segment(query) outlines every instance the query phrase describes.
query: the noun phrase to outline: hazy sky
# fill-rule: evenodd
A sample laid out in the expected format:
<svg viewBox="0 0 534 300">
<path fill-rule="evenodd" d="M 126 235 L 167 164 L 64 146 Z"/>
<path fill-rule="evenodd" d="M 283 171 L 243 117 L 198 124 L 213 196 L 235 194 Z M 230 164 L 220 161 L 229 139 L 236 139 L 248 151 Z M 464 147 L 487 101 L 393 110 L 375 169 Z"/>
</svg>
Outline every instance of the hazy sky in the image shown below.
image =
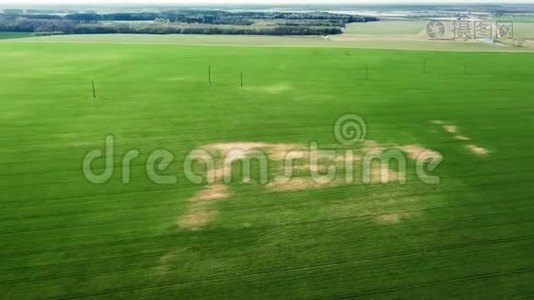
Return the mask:
<svg viewBox="0 0 534 300">
<path fill-rule="evenodd" d="M 452 3 L 534 3 L 534 0 L 449 0 L 369 0 L 0 0 L 0 4 L 16 4 L 55 4 L 59 5 L 66 4 L 147 4 L 204 4 L 208 3 L 225 4 L 256 4 L 261 3 L 278 5 L 279 4 L 291 4 L 295 3 L 300 4 L 312 3 L 319 4 L 338 3 L 355 4 L 373 4 L 396 3 L 437 3 L 441 4 Z"/>
</svg>

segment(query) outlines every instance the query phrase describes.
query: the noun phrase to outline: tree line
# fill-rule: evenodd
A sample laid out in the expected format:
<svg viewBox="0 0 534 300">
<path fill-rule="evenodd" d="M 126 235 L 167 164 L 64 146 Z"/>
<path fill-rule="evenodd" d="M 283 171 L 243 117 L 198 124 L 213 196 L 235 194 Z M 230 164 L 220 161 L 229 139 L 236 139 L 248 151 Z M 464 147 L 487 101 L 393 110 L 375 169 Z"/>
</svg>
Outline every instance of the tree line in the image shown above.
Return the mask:
<svg viewBox="0 0 534 300">
<path fill-rule="evenodd" d="M 282 12 L 242 12 L 183 10 L 183 11 L 128 13 L 99 14 L 95 13 L 79 13 L 62 15 L 54 14 L 17 14 L 9 13 L 0 14 L 0 31 L 69 34 L 116 33 L 178 34 L 249 34 L 272 35 L 330 35 L 342 33 L 342 29 L 347 23 L 376 21 L 379 19 L 372 17 L 326 13 L 322 12 Z M 262 26 L 251 26 L 260 20 L 263 20 Z M 188 24 L 195 24 L 195 26 L 188 26 Z"/>
</svg>

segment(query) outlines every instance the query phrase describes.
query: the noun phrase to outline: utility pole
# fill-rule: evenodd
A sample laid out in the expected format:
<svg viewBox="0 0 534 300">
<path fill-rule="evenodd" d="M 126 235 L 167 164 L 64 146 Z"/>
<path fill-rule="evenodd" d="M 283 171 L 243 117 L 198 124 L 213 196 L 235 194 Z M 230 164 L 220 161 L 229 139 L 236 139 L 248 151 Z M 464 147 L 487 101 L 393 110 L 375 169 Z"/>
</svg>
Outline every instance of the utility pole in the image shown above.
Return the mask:
<svg viewBox="0 0 534 300">
<path fill-rule="evenodd" d="M 209 65 L 208 68 L 208 83 L 211 87 L 212 84 L 211 79 L 211 65 Z"/>
<path fill-rule="evenodd" d="M 92 85 L 93 99 L 96 99 L 96 93 L 94 80 L 92 80 Z"/>
</svg>

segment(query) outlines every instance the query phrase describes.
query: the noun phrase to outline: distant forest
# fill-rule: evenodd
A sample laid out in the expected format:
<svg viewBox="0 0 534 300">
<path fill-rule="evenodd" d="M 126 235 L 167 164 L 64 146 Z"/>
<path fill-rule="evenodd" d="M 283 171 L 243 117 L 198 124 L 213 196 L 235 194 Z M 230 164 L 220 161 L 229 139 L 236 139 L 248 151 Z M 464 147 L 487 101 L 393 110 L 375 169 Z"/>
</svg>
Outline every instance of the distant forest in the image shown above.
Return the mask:
<svg viewBox="0 0 534 300">
<path fill-rule="evenodd" d="M 342 29 L 349 23 L 378 21 L 376 17 L 320 12 L 235 12 L 212 10 L 181 10 L 161 12 L 146 12 L 101 14 L 92 12 L 63 14 L 46 13 L 36 10 L 28 11 L 9 9 L 0 14 L 0 31 L 17 32 L 31 32 L 37 34 L 102 34 L 111 33 L 144 34 L 217 34 L 268 35 L 330 35 L 342 33 Z"/>
</svg>

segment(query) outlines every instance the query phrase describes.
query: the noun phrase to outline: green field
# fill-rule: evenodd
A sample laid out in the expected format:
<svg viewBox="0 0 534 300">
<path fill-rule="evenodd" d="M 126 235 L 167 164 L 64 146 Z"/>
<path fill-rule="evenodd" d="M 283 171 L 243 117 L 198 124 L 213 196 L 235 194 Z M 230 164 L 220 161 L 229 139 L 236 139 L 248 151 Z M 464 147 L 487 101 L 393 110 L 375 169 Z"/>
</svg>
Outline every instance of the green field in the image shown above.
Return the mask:
<svg viewBox="0 0 534 300">
<path fill-rule="evenodd" d="M 0 44 L 0 98 L 2 102 L 0 151 L 1 233 L 0 289 L 3 299 L 56 298 L 262 299 L 421 298 L 530 298 L 534 293 L 534 188 L 532 181 L 534 143 L 530 137 L 534 127 L 532 97 L 534 93 L 534 55 L 527 53 L 469 53 L 317 48 L 204 47 L 196 46 L 5 42 Z M 445 160 L 432 174 L 441 177 L 440 185 L 426 185 L 416 179 L 410 166 L 407 184 L 356 184 L 282 191 L 270 189 L 256 181 L 230 183 L 229 198 L 209 203 L 209 209 L 217 213 L 206 225 L 193 231 L 178 224 L 190 207 L 190 199 L 205 188 L 188 182 L 183 175 L 182 160 L 189 151 L 209 144 L 235 142 L 306 144 L 314 140 L 326 148 L 341 148 L 332 135 L 332 124 L 345 113 L 357 113 L 366 119 L 369 139 L 383 144 L 418 145 L 440 152 Z M 107 133 L 115 136 L 115 171 L 110 181 L 102 186 L 89 183 L 82 174 L 82 159 L 89 150 L 103 147 Z M 178 174 L 178 184 L 154 185 L 145 174 L 145 159 L 156 149 L 169 149 L 177 158 L 162 174 Z M 137 148 L 142 155 L 133 162 L 131 184 L 121 184 L 120 162 L 125 152 Z M 207 84 L 207 65 L 211 65 L 212 85 Z M 471 144 L 489 152 L 484 154 L 467 147 Z M 97 98 L 92 97 L 91 80 L 95 81 Z M 239 72 L 243 71 L 244 85 L 241 89 Z"/>
<path fill-rule="evenodd" d="M 532 14 L 525 14 L 523 15 L 519 14 L 517 15 L 507 15 L 494 17 L 493 19 L 497 21 L 512 21 L 518 23 L 530 23 L 534 22 L 534 15 Z"/>
<path fill-rule="evenodd" d="M 530 39 L 534 39 L 534 22 L 514 22 L 514 34 L 516 38 Z"/>
<path fill-rule="evenodd" d="M 353 23 L 349 24 L 344 32 L 348 34 L 357 34 L 390 35 L 394 34 L 409 35 L 416 35 L 424 31 L 428 21 L 423 20 L 405 21 L 387 21 L 360 23 Z"/>
<path fill-rule="evenodd" d="M 473 41 L 438 41 L 430 40 L 423 36 L 416 36 L 408 34 L 344 34 L 325 37 L 319 36 L 265 36 L 243 35 L 186 35 L 172 34 L 164 35 L 130 34 L 92 34 L 90 35 L 60 35 L 26 38 L 19 41 L 34 43 L 38 42 L 43 43 L 75 43 L 92 44 L 96 43 L 131 44 L 162 44 L 196 46 L 226 46 L 249 47 L 281 47 L 352 48 L 377 49 L 417 50 L 438 51 L 466 51 L 521 52 L 534 51 L 534 43 L 524 43 L 523 47 L 503 46 Z"/>
</svg>

